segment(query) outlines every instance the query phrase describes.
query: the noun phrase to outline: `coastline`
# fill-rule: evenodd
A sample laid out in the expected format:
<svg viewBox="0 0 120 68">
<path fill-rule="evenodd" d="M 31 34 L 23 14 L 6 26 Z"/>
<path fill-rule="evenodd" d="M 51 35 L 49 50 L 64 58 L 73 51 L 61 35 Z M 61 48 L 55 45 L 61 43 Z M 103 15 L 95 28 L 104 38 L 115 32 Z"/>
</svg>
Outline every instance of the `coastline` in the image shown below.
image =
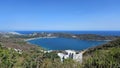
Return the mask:
<svg viewBox="0 0 120 68">
<path fill-rule="evenodd" d="M 56 37 L 38 37 L 36 38 L 24 39 L 24 41 L 28 41 L 38 39 L 50 38 L 58 38 Z"/>
<path fill-rule="evenodd" d="M 47 40 L 47 38 L 49 39 L 52 38 L 60 38 L 58 37 L 52 36 L 52 37 L 39 37 L 33 38 L 23 39 L 30 44 L 33 44 L 29 42 L 39 40 L 42 40 L 37 42 L 40 42 L 45 39 Z M 95 42 L 100 42 L 103 43 L 101 41 L 104 41 L 103 44 L 105 41 L 107 42 L 112 40 L 85 40 L 85 41 L 90 42 L 88 41 L 92 42 L 91 41 Z M 57 49 L 48 49 L 51 47 L 47 48 L 43 46 L 44 49 L 49 50 L 60 50 L 59 48 Z M 66 49 L 69 50 L 71 49 L 74 50 L 78 51 L 78 49 L 73 48 L 75 49 L 69 48 L 70 49 L 66 48 L 65 51 Z M 34 42 L 34 46 L 35 45 L 43 47 L 39 44 L 35 44 Z M 81 48 L 82 46 L 81 47 L 82 44 L 79 45 L 81 46 L 77 45 L 77 46 Z M 64 45 L 63 47 L 66 45 L 63 44 L 60 45 Z M 68 45 L 72 46 L 70 44 L 66 44 Z M 98 44 L 99 45 L 101 44 L 98 43 Z M 89 43 L 88 47 L 90 45 Z M 44 45 L 46 44 L 41 44 Z M 62 40 L 64 40 L 63 38 Z M 50 45 L 49 43 L 48 45 Z M 62 47 L 61 49 L 62 51 Z M 64 51 L 64 47 L 63 49 Z M 70 41 L 71 41 L 71 40 L 70 39 Z M 80 42 L 81 42 L 81 41 L 80 40 Z M 63 43 L 64 43 L 64 42 L 63 41 Z M 73 45 L 74 45 L 74 44 L 73 43 Z M 86 43 L 86 45 L 87 45 L 87 44 Z M 93 44 L 91 44 L 91 45 L 92 45 Z M 83 46 L 83 48 L 84 48 L 84 47 Z M 83 40 L 83 41 L 84 41 L 84 40 Z M 97 44 L 96 44 L 96 45 L 97 45 Z"/>
<path fill-rule="evenodd" d="M 92 41 L 105 41 L 108 42 L 113 40 L 89 40 Z"/>
</svg>

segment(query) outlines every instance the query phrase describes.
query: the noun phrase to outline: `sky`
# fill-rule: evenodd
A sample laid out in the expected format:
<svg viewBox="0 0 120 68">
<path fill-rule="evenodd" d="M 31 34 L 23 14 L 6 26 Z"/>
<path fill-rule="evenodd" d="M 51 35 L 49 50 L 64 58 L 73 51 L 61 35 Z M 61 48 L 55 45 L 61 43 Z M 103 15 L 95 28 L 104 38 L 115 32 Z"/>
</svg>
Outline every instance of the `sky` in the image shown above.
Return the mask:
<svg viewBox="0 0 120 68">
<path fill-rule="evenodd" d="M 26 31 L 35 30 L 114 30 L 112 31 L 120 30 L 120 0 L 0 0 L 0 30 L 2 31 L 6 30 L 10 31 L 13 30 L 18 30 L 22 31 L 22 30 Z"/>
</svg>

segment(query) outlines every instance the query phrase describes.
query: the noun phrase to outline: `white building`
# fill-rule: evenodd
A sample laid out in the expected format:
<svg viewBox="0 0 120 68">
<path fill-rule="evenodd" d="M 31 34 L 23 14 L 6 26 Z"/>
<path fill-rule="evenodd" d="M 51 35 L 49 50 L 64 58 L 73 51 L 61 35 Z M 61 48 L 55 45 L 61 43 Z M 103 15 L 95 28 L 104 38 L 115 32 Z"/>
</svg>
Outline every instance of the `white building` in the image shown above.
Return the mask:
<svg viewBox="0 0 120 68">
<path fill-rule="evenodd" d="M 63 63 L 63 61 L 64 59 L 71 58 L 74 60 L 79 62 L 82 63 L 83 52 L 81 52 L 77 54 L 76 53 L 74 50 L 66 50 L 64 51 L 68 54 L 60 53 L 58 53 L 58 55 L 60 58 Z"/>
<path fill-rule="evenodd" d="M 83 53 L 78 53 L 80 54 L 75 54 L 73 58 L 73 60 L 77 61 L 81 63 L 82 63 L 82 61 Z"/>
<path fill-rule="evenodd" d="M 65 59 L 69 58 L 69 56 L 62 53 L 58 53 L 58 55 L 63 63 L 63 56 L 64 58 Z"/>
<path fill-rule="evenodd" d="M 68 53 L 68 55 L 72 54 L 75 55 L 77 53 L 73 50 L 66 50 L 64 51 Z"/>
</svg>

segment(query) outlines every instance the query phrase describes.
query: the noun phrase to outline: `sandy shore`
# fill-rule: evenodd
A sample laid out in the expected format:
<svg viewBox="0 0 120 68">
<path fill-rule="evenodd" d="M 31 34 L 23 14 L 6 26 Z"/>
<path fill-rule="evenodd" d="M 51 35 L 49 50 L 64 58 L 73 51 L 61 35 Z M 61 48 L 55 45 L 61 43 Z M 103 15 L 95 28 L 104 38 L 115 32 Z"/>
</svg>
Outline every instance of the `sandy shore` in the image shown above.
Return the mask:
<svg viewBox="0 0 120 68">
<path fill-rule="evenodd" d="M 56 37 L 37 37 L 39 38 L 35 38 L 25 39 L 25 41 L 28 41 L 38 39 L 50 38 L 58 38 Z"/>
</svg>

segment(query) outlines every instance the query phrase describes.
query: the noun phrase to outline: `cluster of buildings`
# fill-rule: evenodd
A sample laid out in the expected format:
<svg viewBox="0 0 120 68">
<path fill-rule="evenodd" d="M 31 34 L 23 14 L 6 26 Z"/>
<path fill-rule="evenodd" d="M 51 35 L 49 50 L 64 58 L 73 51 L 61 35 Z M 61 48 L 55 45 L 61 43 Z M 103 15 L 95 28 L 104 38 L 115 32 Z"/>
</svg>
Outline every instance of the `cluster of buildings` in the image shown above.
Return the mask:
<svg viewBox="0 0 120 68">
<path fill-rule="evenodd" d="M 66 59 L 70 58 L 81 63 L 82 63 L 83 53 L 85 52 L 80 51 L 82 52 L 77 53 L 76 51 L 72 50 L 65 50 L 65 53 L 58 53 L 58 55 L 63 63 L 64 59 Z"/>
</svg>

